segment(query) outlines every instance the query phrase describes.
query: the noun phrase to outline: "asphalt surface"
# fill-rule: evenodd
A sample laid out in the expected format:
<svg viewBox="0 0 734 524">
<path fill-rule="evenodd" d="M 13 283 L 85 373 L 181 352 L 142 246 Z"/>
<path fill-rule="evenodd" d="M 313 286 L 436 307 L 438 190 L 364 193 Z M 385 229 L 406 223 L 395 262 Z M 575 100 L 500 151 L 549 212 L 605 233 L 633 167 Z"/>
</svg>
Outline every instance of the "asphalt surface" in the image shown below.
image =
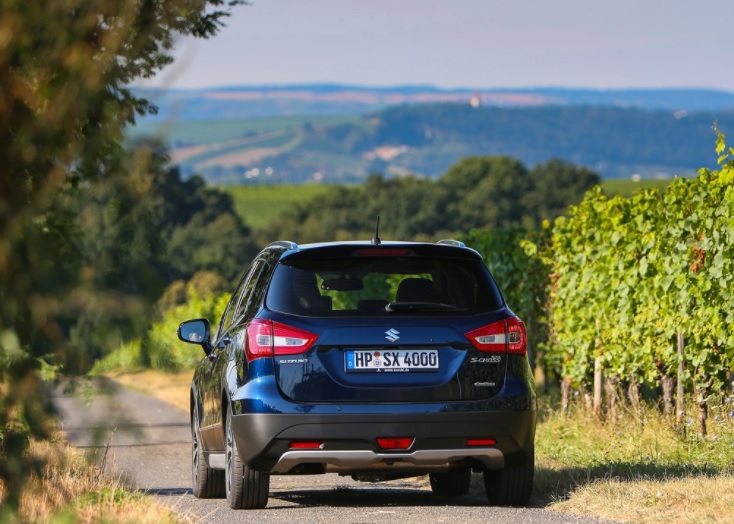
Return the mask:
<svg viewBox="0 0 734 524">
<path fill-rule="evenodd" d="M 54 399 L 67 440 L 95 455 L 108 473 L 120 476 L 134 487 L 155 496 L 187 520 L 205 523 L 255 522 L 262 523 L 399 523 L 404 524 L 497 522 L 558 524 L 563 523 L 596 524 L 604 521 L 568 515 L 536 508 L 497 508 L 487 506 L 479 476 L 475 475 L 469 495 L 461 498 L 442 498 L 433 496 L 426 478 L 374 483 L 357 482 L 334 474 L 306 476 L 271 476 L 270 497 L 266 509 L 236 511 L 229 509 L 224 499 L 202 500 L 193 497 L 191 487 L 191 440 L 188 413 L 161 401 L 124 388 L 113 382 L 98 379 L 95 383 L 81 382 L 71 391 L 68 383 L 56 389 Z"/>
</svg>

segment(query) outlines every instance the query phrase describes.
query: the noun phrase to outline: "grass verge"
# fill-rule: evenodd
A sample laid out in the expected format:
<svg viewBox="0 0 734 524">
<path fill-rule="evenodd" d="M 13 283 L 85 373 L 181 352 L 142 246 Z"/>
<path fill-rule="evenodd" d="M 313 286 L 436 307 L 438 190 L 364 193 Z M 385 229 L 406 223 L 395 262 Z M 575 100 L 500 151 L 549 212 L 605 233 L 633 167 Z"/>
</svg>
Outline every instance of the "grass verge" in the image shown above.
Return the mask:
<svg viewBox="0 0 734 524">
<path fill-rule="evenodd" d="M 734 461 L 734 417 L 727 403 L 712 407 L 710 434 L 706 437 L 698 436 L 692 420 L 682 429 L 674 429 L 655 408 L 644 408 L 638 411 L 626 410 L 614 421 L 601 421 L 581 409 L 565 416 L 547 408 L 543 410 L 536 440 L 537 459 L 535 497 L 539 504 L 553 510 L 630 522 L 660 522 L 679 523 L 702 522 L 731 522 L 731 508 L 734 501 L 734 477 L 731 472 Z"/>
<path fill-rule="evenodd" d="M 38 471 L 31 474 L 21 497 L 18 514 L 6 514 L 7 508 L 0 510 L 0 522 L 73 523 L 108 522 L 125 523 L 173 523 L 181 521 L 172 511 L 158 504 L 154 499 L 139 492 L 129 490 L 118 481 L 105 474 L 103 466 L 89 465 L 82 452 L 58 438 L 49 442 L 32 441 L 28 450 L 28 462 L 39 465 Z M 0 500 L 3 500 L 4 486 L 0 485 Z"/>
</svg>

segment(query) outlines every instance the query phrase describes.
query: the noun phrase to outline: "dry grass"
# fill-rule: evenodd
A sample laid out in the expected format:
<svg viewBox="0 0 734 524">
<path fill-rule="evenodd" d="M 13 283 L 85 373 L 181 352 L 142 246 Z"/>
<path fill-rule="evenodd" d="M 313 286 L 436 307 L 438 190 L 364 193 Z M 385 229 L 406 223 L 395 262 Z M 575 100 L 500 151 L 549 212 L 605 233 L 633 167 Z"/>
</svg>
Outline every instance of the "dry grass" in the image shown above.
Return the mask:
<svg viewBox="0 0 734 524">
<path fill-rule="evenodd" d="M 734 465 L 734 419 L 727 404 L 712 408 L 709 436 L 700 437 L 691 426 L 680 429 L 672 428 L 655 409 L 649 408 L 639 413 L 625 412 L 614 422 L 602 422 L 580 410 L 565 417 L 547 410 L 538 428 L 537 445 L 536 497 L 539 504 L 552 510 L 631 522 L 651 523 L 664 522 L 731 522 L 734 503 L 734 477 L 731 472 Z"/>
<path fill-rule="evenodd" d="M 31 474 L 22 494 L 18 514 L 14 516 L 4 515 L 9 521 L 28 522 L 58 522 L 81 523 L 103 522 L 136 523 L 171 523 L 179 521 L 170 510 L 159 505 L 151 498 L 139 493 L 129 491 L 119 482 L 104 474 L 103 467 L 91 465 L 86 461 L 82 453 L 59 439 L 51 442 L 32 441 L 27 454 L 28 461 L 39 465 L 39 470 Z M 3 486 L 0 484 L 0 501 L 3 497 Z"/>
<path fill-rule="evenodd" d="M 126 372 L 118 371 L 105 374 L 110 378 L 122 384 L 131 389 L 141 392 L 169 403 L 187 412 L 190 408 L 189 392 L 194 371 L 186 371 L 179 373 L 167 373 L 157 370 L 146 370 L 142 371 Z"/>
<path fill-rule="evenodd" d="M 626 522 L 667 523 L 730 523 L 734 518 L 732 513 L 734 506 L 734 475 L 722 473 L 711 477 L 693 475 L 686 478 L 672 478 L 668 480 L 643 479 L 633 480 L 618 478 L 596 480 L 575 490 L 569 499 L 552 505 L 550 509 L 582 515 L 607 518 Z"/>
</svg>

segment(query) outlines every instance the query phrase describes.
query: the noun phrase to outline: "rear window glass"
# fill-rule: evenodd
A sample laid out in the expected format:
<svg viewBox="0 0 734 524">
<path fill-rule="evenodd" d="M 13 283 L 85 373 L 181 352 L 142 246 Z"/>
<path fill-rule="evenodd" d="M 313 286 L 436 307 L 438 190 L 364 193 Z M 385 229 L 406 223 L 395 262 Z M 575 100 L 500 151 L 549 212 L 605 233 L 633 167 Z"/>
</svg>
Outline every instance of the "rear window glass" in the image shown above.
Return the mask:
<svg viewBox="0 0 734 524">
<path fill-rule="evenodd" d="M 289 265 L 287 259 L 277 267 L 265 302 L 269 309 L 291 314 L 320 317 L 357 315 L 384 316 L 399 314 L 431 315 L 470 314 L 492 311 L 503 307 L 502 298 L 487 269 L 480 261 L 452 259 L 370 257 L 329 260 L 310 259 L 300 261 L 295 265 Z"/>
</svg>

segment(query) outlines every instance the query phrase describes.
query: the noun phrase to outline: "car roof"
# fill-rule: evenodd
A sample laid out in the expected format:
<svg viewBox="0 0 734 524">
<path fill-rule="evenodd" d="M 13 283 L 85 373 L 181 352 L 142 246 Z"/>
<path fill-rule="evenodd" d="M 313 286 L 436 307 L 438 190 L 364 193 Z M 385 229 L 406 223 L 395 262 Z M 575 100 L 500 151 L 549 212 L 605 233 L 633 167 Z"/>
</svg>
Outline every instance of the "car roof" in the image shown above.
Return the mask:
<svg viewBox="0 0 734 524">
<path fill-rule="evenodd" d="M 364 256 L 381 256 L 383 251 L 385 256 L 397 256 L 401 255 L 418 256 L 436 256 L 450 258 L 460 258 L 481 260 L 481 255 L 473 249 L 467 247 L 461 242 L 454 240 L 441 240 L 436 243 L 397 241 L 382 241 L 378 244 L 368 241 L 346 241 L 311 243 L 300 245 L 290 241 L 277 241 L 267 247 L 286 249 L 280 259 L 295 257 L 297 259 L 315 257 Z M 405 249 L 407 253 L 396 253 L 395 249 Z"/>
</svg>

